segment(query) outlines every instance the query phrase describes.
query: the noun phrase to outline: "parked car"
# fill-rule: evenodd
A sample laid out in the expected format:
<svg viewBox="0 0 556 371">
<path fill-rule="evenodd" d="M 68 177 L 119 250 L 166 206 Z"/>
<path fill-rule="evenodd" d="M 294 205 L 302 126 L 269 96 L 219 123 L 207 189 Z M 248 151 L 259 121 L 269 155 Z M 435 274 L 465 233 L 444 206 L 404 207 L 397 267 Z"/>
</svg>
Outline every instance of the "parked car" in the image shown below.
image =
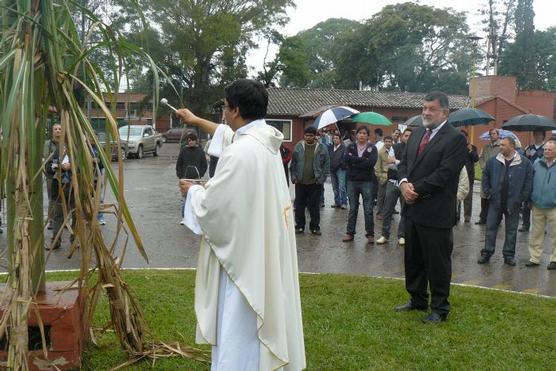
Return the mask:
<svg viewBox="0 0 556 371">
<path fill-rule="evenodd" d="M 178 142 L 182 141 L 182 137 L 186 131 L 182 128 L 172 128 L 170 129 L 164 133 L 162 135 L 166 142 Z"/>
<path fill-rule="evenodd" d="M 111 160 L 113 161 L 117 161 L 118 159 L 118 147 L 121 152 L 121 156 L 124 161 L 126 157 L 125 148 L 125 146 L 121 143 L 118 144 L 116 140 L 112 138 L 111 143 Z M 107 135 L 103 132 L 99 132 L 97 135 L 100 144 L 103 149 L 103 151 L 106 147 L 106 139 Z"/>
<path fill-rule="evenodd" d="M 126 150 L 127 158 L 134 157 L 141 159 L 145 153 L 151 153 L 155 156 L 158 156 L 158 152 L 162 145 L 162 138 L 160 134 L 149 125 L 127 125 L 119 128 L 120 139 Z"/>
</svg>

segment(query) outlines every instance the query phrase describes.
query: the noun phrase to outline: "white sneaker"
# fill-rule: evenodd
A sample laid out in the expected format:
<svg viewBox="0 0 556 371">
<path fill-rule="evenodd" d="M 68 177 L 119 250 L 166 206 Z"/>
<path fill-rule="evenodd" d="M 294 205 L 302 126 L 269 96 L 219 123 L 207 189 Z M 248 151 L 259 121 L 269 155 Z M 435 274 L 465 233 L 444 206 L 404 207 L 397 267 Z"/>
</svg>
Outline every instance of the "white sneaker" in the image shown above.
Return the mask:
<svg viewBox="0 0 556 371">
<path fill-rule="evenodd" d="M 106 221 L 104 219 L 100 219 L 98 220 L 99 224 L 100 225 L 106 225 Z"/>
<path fill-rule="evenodd" d="M 400 245 L 402 246 L 405 245 L 405 238 L 402 237 L 398 239 L 399 246 Z"/>
<path fill-rule="evenodd" d="M 183 219 L 178 223 L 181 225 L 185 225 L 185 223 Z"/>
<path fill-rule="evenodd" d="M 381 236 L 377 241 L 376 239 L 376 243 L 379 244 L 384 244 L 388 242 L 388 239 L 383 236 Z"/>
</svg>

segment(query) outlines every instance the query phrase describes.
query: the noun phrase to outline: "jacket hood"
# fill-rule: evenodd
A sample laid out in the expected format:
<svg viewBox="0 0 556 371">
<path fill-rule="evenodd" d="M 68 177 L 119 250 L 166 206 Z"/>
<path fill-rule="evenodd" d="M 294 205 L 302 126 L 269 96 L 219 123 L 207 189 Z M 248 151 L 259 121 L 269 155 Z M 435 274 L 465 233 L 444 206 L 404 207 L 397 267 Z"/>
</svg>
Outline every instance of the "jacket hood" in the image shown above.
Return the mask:
<svg viewBox="0 0 556 371">
<path fill-rule="evenodd" d="M 281 143 L 283 142 L 284 136 L 281 132 L 272 126 L 266 124 L 264 125 L 255 125 L 247 129 L 244 134 L 249 135 L 255 138 L 273 153 L 278 153 Z"/>
</svg>

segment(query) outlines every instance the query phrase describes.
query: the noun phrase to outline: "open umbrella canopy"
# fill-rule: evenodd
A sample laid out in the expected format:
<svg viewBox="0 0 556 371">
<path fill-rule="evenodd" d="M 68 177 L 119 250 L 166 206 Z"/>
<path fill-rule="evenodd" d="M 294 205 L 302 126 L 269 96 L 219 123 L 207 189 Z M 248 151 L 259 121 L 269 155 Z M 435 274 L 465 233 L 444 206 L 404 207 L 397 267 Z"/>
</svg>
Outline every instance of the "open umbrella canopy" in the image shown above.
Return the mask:
<svg viewBox="0 0 556 371">
<path fill-rule="evenodd" d="M 500 129 L 498 131 L 499 138 L 502 139 L 507 137 L 511 137 L 517 140 L 518 139 L 516 135 L 512 132 L 508 130 Z M 480 138 L 483 140 L 489 141 L 490 139 L 490 130 L 489 130 L 480 135 Z"/>
<path fill-rule="evenodd" d="M 417 115 L 408 119 L 404 124 L 405 126 L 414 128 L 417 127 L 421 127 L 422 125 L 422 117 L 421 115 Z"/>
<path fill-rule="evenodd" d="M 492 115 L 482 110 L 475 108 L 463 108 L 458 110 L 451 113 L 448 118 L 447 122 L 451 124 L 455 127 L 461 126 L 472 125 L 478 125 L 487 124 L 495 119 Z"/>
<path fill-rule="evenodd" d="M 333 107 L 325 111 L 320 115 L 316 119 L 313 125 L 318 129 L 321 129 L 327 126 L 347 118 L 360 112 L 350 107 L 344 106 L 339 106 L 337 107 Z"/>
<path fill-rule="evenodd" d="M 387 118 L 379 113 L 373 112 L 362 112 L 349 117 L 354 122 L 384 126 L 388 126 L 392 125 L 391 121 Z"/>
<path fill-rule="evenodd" d="M 516 116 L 508 120 L 502 127 L 504 129 L 518 131 L 541 131 L 556 130 L 556 123 L 551 119 L 545 116 L 533 114 L 526 114 L 522 115 Z"/>
</svg>

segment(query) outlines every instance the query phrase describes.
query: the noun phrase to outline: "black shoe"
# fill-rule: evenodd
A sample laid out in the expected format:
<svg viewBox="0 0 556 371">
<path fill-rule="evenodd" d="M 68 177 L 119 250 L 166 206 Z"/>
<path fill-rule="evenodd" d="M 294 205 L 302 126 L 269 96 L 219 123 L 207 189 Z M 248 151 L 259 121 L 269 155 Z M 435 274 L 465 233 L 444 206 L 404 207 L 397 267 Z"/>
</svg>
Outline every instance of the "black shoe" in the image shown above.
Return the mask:
<svg viewBox="0 0 556 371">
<path fill-rule="evenodd" d="M 304 229 L 302 228 L 296 228 L 295 231 L 296 234 L 302 234 L 304 231 Z"/>
<path fill-rule="evenodd" d="M 477 261 L 478 264 L 485 264 L 489 262 L 490 260 L 490 256 L 484 255 L 482 255 Z"/>
<path fill-rule="evenodd" d="M 486 221 L 482 220 L 478 220 L 480 221 L 475 222 L 475 225 L 485 225 L 486 223 Z"/>
<path fill-rule="evenodd" d="M 523 226 L 519 228 L 518 231 L 521 232 L 528 232 L 530 228 L 530 226 L 521 225 Z"/>
<path fill-rule="evenodd" d="M 421 311 L 425 311 L 427 310 L 427 306 L 418 306 L 414 305 L 410 300 L 408 303 L 398 306 L 394 308 L 394 311 L 399 312 L 403 312 L 416 310 Z"/>
<path fill-rule="evenodd" d="M 440 314 L 436 312 L 431 312 L 431 314 L 426 317 L 422 319 L 422 322 L 426 324 L 437 324 L 441 322 L 443 322 L 447 320 L 447 314 Z"/>
<path fill-rule="evenodd" d="M 556 270 L 556 262 L 554 261 L 553 261 L 549 263 L 547 267 L 547 270 Z"/>
<path fill-rule="evenodd" d="M 539 266 L 539 263 L 531 262 L 533 261 L 527 261 L 529 262 L 525 263 L 525 266 L 528 267 L 535 267 Z"/>
<path fill-rule="evenodd" d="M 514 257 L 505 257 L 504 260 L 504 264 L 506 264 L 510 266 L 516 266 L 516 261 Z"/>
<path fill-rule="evenodd" d="M 320 236 L 321 235 L 322 235 L 321 231 L 317 229 L 313 229 L 312 231 L 311 229 L 311 234 Z"/>
</svg>

